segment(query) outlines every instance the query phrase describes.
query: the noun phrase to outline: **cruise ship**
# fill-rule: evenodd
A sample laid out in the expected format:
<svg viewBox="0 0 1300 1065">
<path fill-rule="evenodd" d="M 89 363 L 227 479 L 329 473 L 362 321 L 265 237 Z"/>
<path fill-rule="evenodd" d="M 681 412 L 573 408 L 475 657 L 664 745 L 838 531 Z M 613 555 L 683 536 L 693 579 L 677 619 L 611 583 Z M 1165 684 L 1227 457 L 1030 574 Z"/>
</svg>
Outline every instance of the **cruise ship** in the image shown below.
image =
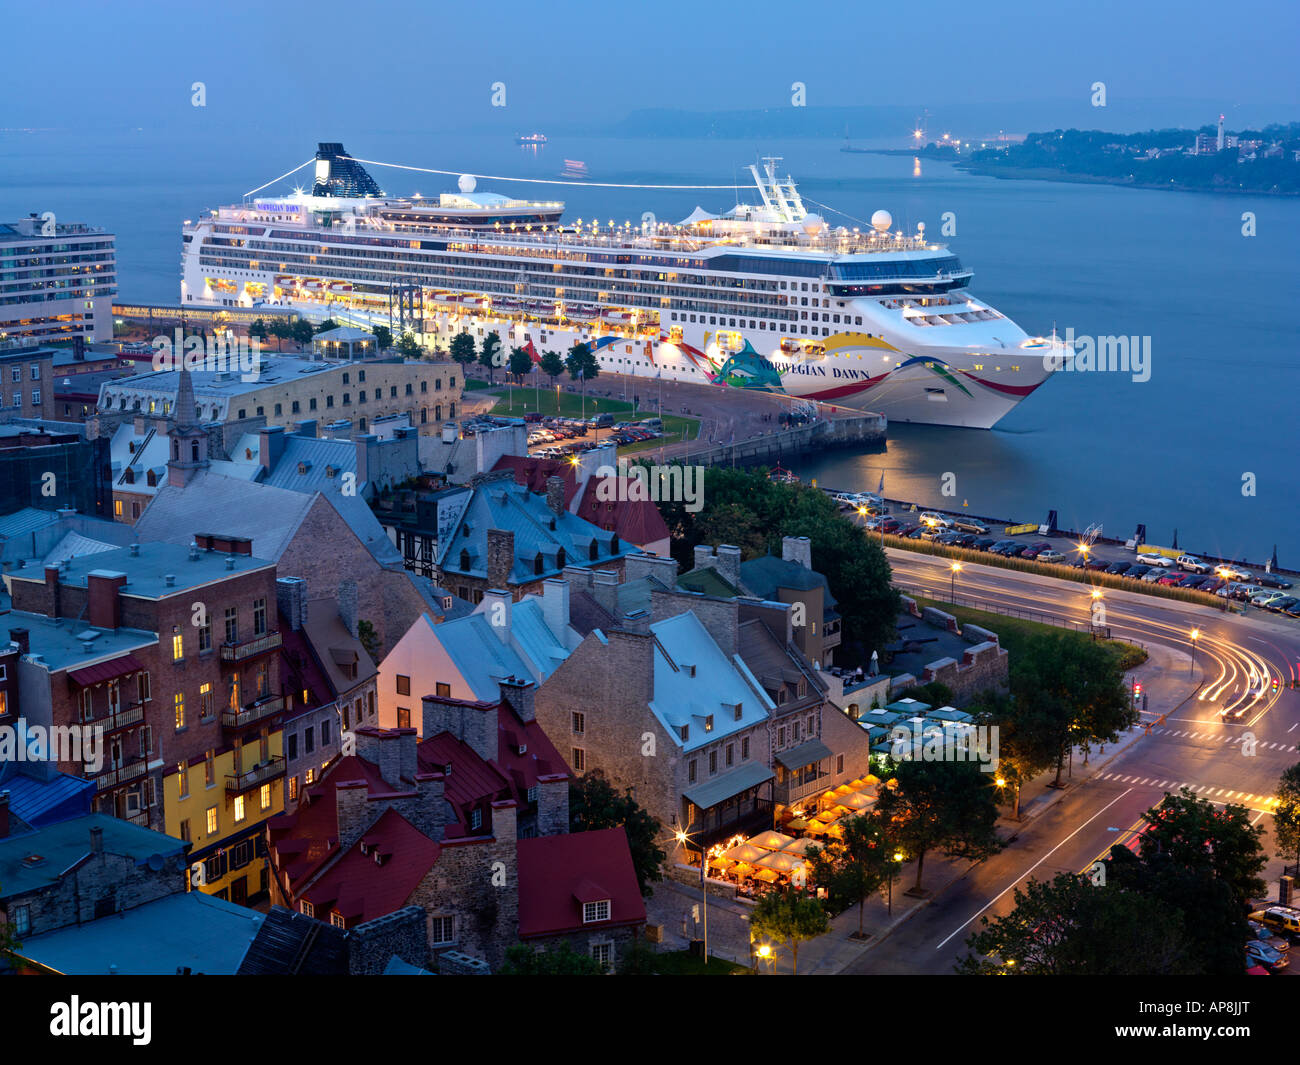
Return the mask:
<svg viewBox="0 0 1300 1065">
<path fill-rule="evenodd" d="M 1044 382 L 1065 357 L 1060 340 L 1032 337 L 968 288 L 973 274 L 945 245 L 894 228 L 889 212 L 876 210 L 866 230 L 833 227 L 806 209 L 793 180 L 778 175 L 778 158 L 751 167 L 756 202 L 714 214 L 699 208 L 674 225 L 645 214 L 639 224 L 590 219 L 563 220 L 564 204 L 477 191 L 474 177 L 460 177 L 458 191 L 431 198 L 387 196 L 362 164 L 336 143 L 319 145 L 312 187 L 283 196 L 252 196 L 183 226 L 182 303 L 205 306 L 294 305 L 315 316 L 412 331 L 424 343 L 444 350 L 463 329 L 479 339 L 496 330 L 506 351 L 521 345 L 535 357 L 582 342 L 594 350 L 602 372 L 757 389 L 886 415 L 893 422 L 989 428 Z"/>
</svg>

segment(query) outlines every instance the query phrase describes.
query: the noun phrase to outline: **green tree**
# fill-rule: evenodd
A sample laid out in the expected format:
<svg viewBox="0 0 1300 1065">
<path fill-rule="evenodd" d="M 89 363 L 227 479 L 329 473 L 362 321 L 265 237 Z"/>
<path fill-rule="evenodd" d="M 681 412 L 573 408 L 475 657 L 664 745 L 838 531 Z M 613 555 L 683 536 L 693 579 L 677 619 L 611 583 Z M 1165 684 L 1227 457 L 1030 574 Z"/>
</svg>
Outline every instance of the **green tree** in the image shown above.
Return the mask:
<svg viewBox="0 0 1300 1065">
<path fill-rule="evenodd" d="M 319 334 L 339 327 L 339 323 L 332 318 L 328 318 L 321 323 L 313 328 L 314 334 Z"/>
<path fill-rule="evenodd" d="M 376 339 L 377 348 L 381 351 L 389 349 L 393 343 L 393 336 L 391 331 L 388 326 L 377 325 L 371 330 Z"/>
<path fill-rule="evenodd" d="M 250 326 L 248 332 L 250 339 L 256 340 L 260 343 L 264 343 L 268 335 L 267 328 L 262 318 L 258 317 Z"/>
<path fill-rule="evenodd" d="M 591 381 L 599 375 L 599 366 L 596 358 L 587 344 L 583 343 L 575 343 L 570 349 L 565 361 L 565 367 L 572 380 Z"/>
<path fill-rule="evenodd" d="M 269 329 L 271 335 L 276 339 L 277 345 L 277 352 L 281 351 L 283 340 L 291 338 L 292 334 L 292 328 L 289 322 L 280 316 L 273 319 Z"/>
<path fill-rule="evenodd" d="M 301 318 L 294 322 L 291 328 L 291 337 L 301 346 L 310 343 L 314 335 L 314 331 L 311 322 L 303 318 Z"/>
<path fill-rule="evenodd" d="M 712 545 L 725 544 L 739 546 L 742 550 L 742 557 L 748 559 L 764 554 L 766 546 L 766 531 L 758 522 L 756 515 L 749 509 L 737 504 L 729 503 L 705 508 L 699 513 L 698 525 L 703 541 Z"/>
<path fill-rule="evenodd" d="M 972 952 L 957 964 L 957 972 L 970 975 L 1185 975 L 1197 972 L 1194 952 L 1183 931 L 1181 915 L 1169 911 L 1159 900 L 1139 893 L 1095 884 L 1089 877 L 1063 872 L 1049 882 L 1030 880 L 1024 889 L 1015 889 L 1013 911 L 999 918 L 981 918 L 982 929 L 966 940 Z"/>
<path fill-rule="evenodd" d="M 358 640 L 373 660 L 378 664 L 380 657 L 380 641 L 372 622 L 362 618 L 358 623 Z"/>
<path fill-rule="evenodd" d="M 825 934 L 830 928 L 825 909 L 817 898 L 790 887 L 784 890 L 774 890 L 761 898 L 752 911 L 750 921 L 751 935 L 755 937 L 764 936 L 778 943 L 789 943 L 792 951 L 793 972 L 797 975 L 797 962 L 800 943 Z"/>
<path fill-rule="evenodd" d="M 505 962 L 499 971 L 499 975 L 572 975 L 589 976 L 600 975 L 603 971 L 599 962 L 591 956 L 575 952 L 565 942 L 538 952 L 527 944 L 515 944 L 507 949 Z"/>
<path fill-rule="evenodd" d="M 1300 763 L 1286 769 L 1281 775 L 1276 793 L 1278 804 L 1273 811 L 1275 840 L 1279 857 L 1284 861 L 1294 859 L 1300 867 Z"/>
<path fill-rule="evenodd" d="M 991 777 L 975 761 L 939 761 L 905 760 L 898 763 L 895 773 L 895 786 L 881 788 L 876 807 L 877 814 L 891 822 L 891 833 L 908 855 L 916 858 L 917 871 L 913 891 L 922 892 L 924 858 L 929 851 L 940 848 L 947 857 L 979 861 L 1001 850 L 1002 843 L 995 831 L 997 813 Z"/>
<path fill-rule="evenodd" d="M 471 364 L 475 362 L 477 357 L 475 342 L 472 335 L 466 331 L 462 330 L 452 338 L 450 345 L 450 351 L 452 359 L 466 369 Z"/>
<path fill-rule="evenodd" d="M 1022 785 L 1055 764 L 1058 754 L 1058 736 L 1054 719 L 1032 700 L 1021 700 L 1000 692 L 988 691 L 979 695 L 969 708 L 976 717 L 979 724 L 997 728 L 999 737 L 999 756 L 998 775 L 1011 790 L 1013 816 L 1019 819 Z"/>
<path fill-rule="evenodd" d="M 524 348 L 520 346 L 514 346 L 511 351 L 508 363 L 509 372 L 514 376 L 517 382 L 522 382 L 523 377 L 532 371 L 533 365 L 530 353 Z"/>
<path fill-rule="evenodd" d="M 876 815 L 860 815 L 841 821 L 844 831 L 841 839 L 831 841 L 824 847 L 810 847 L 807 853 L 812 881 L 828 890 L 832 896 L 856 901 L 859 909 L 859 938 L 863 933 L 863 913 L 866 900 L 884 884 L 897 865 L 893 858 L 895 846 L 889 835 L 889 823 Z"/>
<path fill-rule="evenodd" d="M 405 331 L 397 342 L 396 347 L 397 351 L 407 358 L 418 358 L 421 354 L 422 349 L 415 336 L 411 331 Z"/>
<path fill-rule="evenodd" d="M 540 364 L 541 371 L 549 377 L 553 386 L 557 380 L 565 371 L 565 361 L 558 351 L 548 350 L 543 353 Z"/>
<path fill-rule="evenodd" d="M 496 331 L 492 331 L 484 338 L 481 351 L 478 360 L 479 364 L 487 370 L 490 384 L 494 384 L 495 371 L 503 362 L 502 345 L 499 335 Z"/>
<path fill-rule="evenodd" d="M 652 895 L 649 882 L 662 880 L 661 868 L 666 856 L 657 844 L 661 834 L 661 824 L 634 801 L 629 788 L 621 793 L 611 785 L 600 770 L 593 770 L 570 784 L 570 831 L 578 832 L 622 826 L 625 830 L 640 890 L 643 896 Z"/>
</svg>

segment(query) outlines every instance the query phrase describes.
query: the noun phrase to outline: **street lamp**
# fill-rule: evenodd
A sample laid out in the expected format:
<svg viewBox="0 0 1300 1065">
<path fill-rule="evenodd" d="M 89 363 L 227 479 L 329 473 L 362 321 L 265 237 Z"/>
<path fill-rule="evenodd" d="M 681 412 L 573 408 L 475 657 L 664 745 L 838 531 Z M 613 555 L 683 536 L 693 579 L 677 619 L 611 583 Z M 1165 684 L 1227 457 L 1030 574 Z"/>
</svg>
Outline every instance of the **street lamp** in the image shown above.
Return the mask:
<svg viewBox="0 0 1300 1065">
<path fill-rule="evenodd" d="M 959 561 L 953 561 L 950 565 L 951 576 L 950 577 L 950 601 L 955 604 L 955 578 L 962 568 L 962 563 Z"/>
<path fill-rule="evenodd" d="M 755 952 L 761 961 L 770 965 L 773 963 L 773 951 L 770 943 L 760 943 Z"/>
<path fill-rule="evenodd" d="M 707 967 L 708 953 L 707 900 L 706 878 L 707 862 L 707 849 L 701 845 L 700 854 L 700 882 L 702 901 L 701 911 L 702 919 L 703 961 Z M 676 841 L 681 847 L 685 845 L 689 838 L 685 831 L 678 829 L 674 832 Z"/>
<path fill-rule="evenodd" d="M 1193 628 L 1190 634 L 1192 642 L 1192 652 L 1189 664 L 1189 675 L 1194 674 L 1194 666 L 1197 641 L 1200 634 L 1198 628 Z"/>
<path fill-rule="evenodd" d="M 897 874 L 897 869 L 892 866 L 888 878 L 888 915 L 892 917 L 892 886 L 893 880 Z M 905 857 L 901 851 L 896 851 L 893 856 L 893 862 L 895 867 L 901 867 Z"/>
</svg>

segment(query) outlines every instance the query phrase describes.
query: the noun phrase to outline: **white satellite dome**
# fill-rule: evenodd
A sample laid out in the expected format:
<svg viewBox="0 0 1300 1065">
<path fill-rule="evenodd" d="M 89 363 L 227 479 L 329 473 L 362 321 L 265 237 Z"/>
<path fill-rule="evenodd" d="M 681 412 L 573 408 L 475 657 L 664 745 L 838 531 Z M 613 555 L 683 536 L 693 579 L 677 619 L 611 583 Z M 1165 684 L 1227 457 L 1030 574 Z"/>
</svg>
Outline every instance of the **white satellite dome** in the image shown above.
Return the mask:
<svg viewBox="0 0 1300 1065">
<path fill-rule="evenodd" d="M 871 224 L 874 229 L 881 233 L 888 233 L 892 225 L 892 215 L 887 211 L 882 209 L 874 212 L 871 218 Z"/>
<path fill-rule="evenodd" d="M 923 234 L 925 230 L 925 222 L 917 222 L 917 229 L 919 233 Z"/>
<path fill-rule="evenodd" d="M 476 187 L 476 180 L 472 175 L 464 174 L 459 177 L 458 182 L 458 187 L 461 193 L 468 194 L 474 192 Z"/>
<path fill-rule="evenodd" d="M 820 216 L 816 214 L 807 214 L 801 221 L 801 227 L 807 236 L 816 236 L 821 232 L 825 225 L 824 219 Z"/>
</svg>

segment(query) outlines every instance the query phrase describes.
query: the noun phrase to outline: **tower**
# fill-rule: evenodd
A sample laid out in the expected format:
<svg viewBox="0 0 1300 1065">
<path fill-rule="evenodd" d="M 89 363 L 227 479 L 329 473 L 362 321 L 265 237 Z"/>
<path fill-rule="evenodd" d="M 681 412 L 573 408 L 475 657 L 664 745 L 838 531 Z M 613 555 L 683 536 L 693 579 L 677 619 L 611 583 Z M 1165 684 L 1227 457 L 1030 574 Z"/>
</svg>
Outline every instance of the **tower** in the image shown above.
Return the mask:
<svg viewBox="0 0 1300 1065">
<path fill-rule="evenodd" d="M 177 391 L 171 418 L 168 423 L 168 435 L 171 441 L 168 465 L 168 484 L 182 487 L 188 483 L 198 471 L 208 467 L 208 439 L 206 431 L 200 426 L 192 379 L 189 371 L 182 364 L 179 372 Z"/>
</svg>

